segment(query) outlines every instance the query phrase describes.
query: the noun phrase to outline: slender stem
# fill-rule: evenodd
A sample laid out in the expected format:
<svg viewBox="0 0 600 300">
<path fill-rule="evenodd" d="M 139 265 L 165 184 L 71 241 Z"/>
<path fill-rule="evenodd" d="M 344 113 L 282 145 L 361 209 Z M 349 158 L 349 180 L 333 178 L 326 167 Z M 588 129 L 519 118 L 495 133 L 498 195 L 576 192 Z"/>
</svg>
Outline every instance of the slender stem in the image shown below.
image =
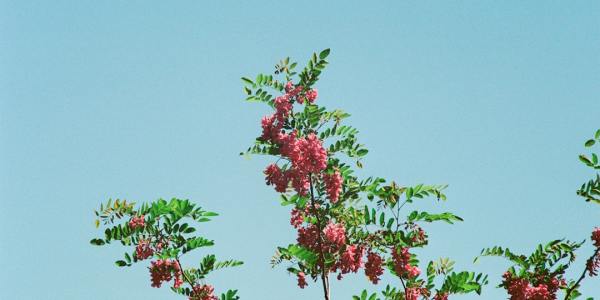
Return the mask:
<svg viewBox="0 0 600 300">
<path fill-rule="evenodd" d="M 325 260 L 323 248 L 322 225 L 319 214 L 316 208 L 314 195 L 314 191 L 312 179 L 312 174 L 309 174 L 310 191 L 311 201 L 311 205 L 317 219 L 318 237 L 317 241 L 319 250 L 321 269 L 321 278 L 323 286 L 325 300 L 329 300 L 329 284 L 327 271 L 325 267 Z"/>
<path fill-rule="evenodd" d="M 593 255 L 586 261 L 586 266 L 584 270 L 578 279 L 572 287 L 568 289 L 565 295 L 565 300 L 571 299 L 569 297 L 574 290 L 579 287 L 580 284 L 582 280 L 586 277 L 586 273 L 588 272 L 588 266 L 595 257 L 600 254 L 600 247 L 597 247 Z"/>
<path fill-rule="evenodd" d="M 179 258 L 176 258 L 177 263 L 178 263 L 182 273 L 185 281 L 190 285 L 192 289 L 194 288 L 194 284 L 195 284 L 186 274 L 180 262 Z"/>
<path fill-rule="evenodd" d="M 400 279 L 401 283 L 403 287 L 405 296 L 406 298 L 407 289 L 403 279 L 401 277 Z"/>
</svg>

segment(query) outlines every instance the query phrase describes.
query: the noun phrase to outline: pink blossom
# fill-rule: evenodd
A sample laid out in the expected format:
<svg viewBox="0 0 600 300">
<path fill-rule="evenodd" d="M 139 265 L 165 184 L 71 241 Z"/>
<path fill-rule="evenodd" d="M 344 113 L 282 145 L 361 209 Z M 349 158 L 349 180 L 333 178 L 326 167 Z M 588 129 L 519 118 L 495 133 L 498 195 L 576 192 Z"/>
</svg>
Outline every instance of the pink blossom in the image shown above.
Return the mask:
<svg viewBox="0 0 600 300">
<path fill-rule="evenodd" d="M 302 224 L 304 220 L 301 211 L 295 208 L 291 210 L 291 216 L 290 223 L 294 228 L 299 229 Z"/>
<path fill-rule="evenodd" d="M 261 139 L 266 140 L 272 140 L 276 139 L 281 131 L 283 125 L 279 122 L 277 122 L 276 115 L 272 115 L 270 116 L 265 116 L 261 119 L 261 123 L 262 131 Z"/>
<path fill-rule="evenodd" d="M 339 171 L 336 171 L 332 174 L 327 174 L 323 175 L 323 180 L 325 184 L 326 190 L 330 200 L 332 203 L 336 203 L 338 201 L 342 186 L 342 178 Z"/>
<path fill-rule="evenodd" d="M 279 150 L 281 155 L 290 159 L 292 162 L 300 160 L 302 154 L 299 145 L 298 141 L 296 138 L 296 134 L 297 133 L 293 132 L 289 134 L 283 133 L 277 136 L 277 142 L 279 145 Z"/>
<path fill-rule="evenodd" d="M 345 251 L 342 253 L 341 258 L 339 262 L 335 267 L 336 270 L 339 266 L 341 273 L 340 275 L 352 272 L 356 273 L 362 266 L 362 257 L 364 254 L 364 250 L 362 247 L 355 245 L 351 245 L 346 247 Z"/>
<path fill-rule="evenodd" d="M 287 82 L 285 86 L 285 89 L 287 96 L 291 98 L 295 97 L 302 91 L 303 87 L 299 85 L 298 86 L 294 86 L 294 84 L 290 81 L 291 82 Z M 298 101 L 301 105 L 303 103 L 299 101 L 299 98 Z"/>
<path fill-rule="evenodd" d="M 408 300 L 418 300 L 418 298 L 421 294 L 421 289 L 419 288 L 414 287 L 412 288 L 407 288 L 406 290 L 405 299 Z"/>
<path fill-rule="evenodd" d="M 150 257 L 154 254 L 154 252 L 150 245 L 150 241 L 148 240 L 140 240 L 137 245 L 136 248 L 136 256 L 138 260 L 142 260 L 146 259 Z"/>
<path fill-rule="evenodd" d="M 299 272 L 297 275 L 298 285 L 301 289 L 305 288 L 307 286 L 307 282 L 306 281 L 304 272 Z"/>
<path fill-rule="evenodd" d="M 345 229 L 344 225 L 342 224 L 329 222 L 326 226 L 323 231 L 326 239 L 333 244 L 336 245 L 341 248 L 346 242 Z"/>
<path fill-rule="evenodd" d="M 290 104 L 289 98 L 286 94 L 282 96 L 276 97 L 274 101 L 274 105 L 276 110 L 276 115 L 275 113 L 276 118 L 279 123 L 283 124 L 289 115 L 292 110 L 293 106 L 291 102 Z"/>
<path fill-rule="evenodd" d="M 448 300 L 448 294 L 446 293 L 440 293 L 438 292 L 433 299 L 434 300 Z"/>
<path fill-rule="evenodd" d="M 156 261 L 152 261 L 150 269 L 152 285 L 150 286 L 160 288 L 163 282 L 167 282 L 174 278 L 174 287 L 177 288 L 183 284 L 181 267 L 177 261 L 168 259 L 161 259 Z"/>
<path fill-rule="evenodd" d="M 394 269 L 397 275 L 401 277 L 413 278 L 419 276 L 421 272 L 419 268 L 410 264 L 410 258 L 411 256 L 408 248 L 400 247 L 402 248 L 393 248 L 392 255 L 394 263 Z"/>
<path fill-rule="evenodd" d="M 214 294 L 214 289 L 212 286 L 208 285 L 204 284 L 206 285 L 198 285 L 194 286 L 189 298 L 189 300 L 218 300 L 218 299 Z"/>
<path fill-rule="evenodd" d="M 128 224 L 131 229 L 134 230 L 139 229 L 137 228 L 142 228 L 145 226 L 145 222 L 144 215 L 142 215 L 138 217 L 132 217 Z"/>
<path fill-rule="evenodd" d="M 305 227 L 298 228 L 298 232 L 297 243 L 311 250 L 318 250 L 318 243 L 319 233 L 318 228 L 313 223 Z"/>
<path fill-rule="evenodd" d="M 365 265 L 365 273 L 369 280 L 375 284 L 377 284 L 379 280 L 379 275 L 380 277 L 383 273 L 383 267 L 382 269 L 383 262 L 382 258 L 377 254 L 373 252 L 369 252 L 367 256 L 367 261 Z"/>
<path fill-rule="evenodd" d="M 318 95 L 318 93 L 316 89 L 312 89 L 307 92 L 306 93 L 306 98 L 309 103 L 314 103 Z"/>
<path fill-rule="evenodd" d="M 600 248 L 600 227 L 597 227 L 593 230 L 591 238 L 593 240 L 594 244 L 594 246 Z"/>
<path fill-rule="evenodd" d="M 285 193 L 289 182 L 289 179 L 286 173 L 281 170 L 276 164 L 269 164 L 263 173 L 266 175 L 266 181 L 267 185 L 273 185 L 276 191 L 280 193 Z"/>
<path fill-rule="evenodd" d="M 548 281 L 544 283 L 540 281 L 537 285 L 533 285 L 525 279 L 521 278 L 513 278 L 509 272 L 507 272 L 503 275 L 504 279 L 503 284 L 506 288 L 511 300 L 556 300 L 556 293 L 560 287 L 565 285 L 564 280 L 559 280 L 555 278 L 552 278 Z M 543 275 L 539 277 L 543 280 Z"/>
<path fill-rule="evenodd" d="M 287 173 L 291 181 L 292 186 L 297 193 L 302 196 L 306 195 L 310 186 L 309 177 L 309 175 L 299 169 L 293 168 L 287 171 Z"/>
<path fill-rule="evenodd" d="M 300 170 L 304 173 L 311 173 L 316 174 L 327 168 L 327 151 L 323 147 L 321 142 L 315 134 L 313 132 L 304 138 L 298 139 L 298 145 L 300 152 L 300 156 L 295 159 L 292 158 L 292 163 L 294 167 Z"/>
</svg>

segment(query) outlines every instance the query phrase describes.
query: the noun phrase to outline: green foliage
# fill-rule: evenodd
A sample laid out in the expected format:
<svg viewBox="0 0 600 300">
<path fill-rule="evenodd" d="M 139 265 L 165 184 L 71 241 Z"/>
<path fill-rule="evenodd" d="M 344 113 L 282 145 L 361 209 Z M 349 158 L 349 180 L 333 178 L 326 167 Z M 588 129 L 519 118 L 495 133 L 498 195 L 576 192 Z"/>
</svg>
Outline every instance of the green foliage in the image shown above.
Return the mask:
<svg viewBox="0 0 600 300">
<path fill-rule="evenodd" d="M 600 204 L 600 174 L 596 173 L 596 177 L 583 184 L 577 192 L 578 195 L 584 198 L 587 202 L 591 202 L 595 203 Z M 580 161 L 589 167 L 595 170 L 600 170 L 600 163 L 597 153 L 592 153 L 588 156 L 583 154 L 579 156 Z M 594 138 L 588 140 L 584 143 L 585 147 L 590 148 L 596 145 L 600 145 L 600 129 L 595 132 Z"/>
<path fill-rule="evenodd" d="M 289 188 L 280 195 L 281 206 L 292 206 L 303 215 L 303 224 L 314 226 L 320 230 L 329 222 L 345 225 L 347 245 L 359 245 L 383 257 L 390 273 L 403 279 L 404 274 L 395 274 L 391 250 L 402 247 L 415 248 L 424 247 L 428 243 L 426 234 L 419 224 L 440 221 L 450 224 L 464 220 L 451 212 L 434 213 L 412 210 L 406 217 L 403 208 L 415 204 L 419 200 L 431 197 L 437 200 L 447 200 L 444 191 L 447 185 L 429 185 L 403 186 L 374 176 L 361 180 L 354 174 L 353 166 L 363 168 L 362 161 L 370 151 L 358 139 L 359 130 L 344 123 L 350 115 L 339 109 L 327 110 L 320 100 L 315 103 L 297 100 L 296 96 L 289 96 L 287 105 L 300 104 L 300 109 L 292 109 L 288 118 L 278 123 L 280 129 L 299 138 L 314 134 L 319 138 L 327 152 L 327 167 L 323 174 L 340 173 L 343 182 L 338 201 L 327 201 L 329 196 L 320 174 L 310 174 L 311 188 L 309 195 L 300 195 Z M 242 77 L 248 101 L 265 103 L 273 107 L 273 96 L 270 92 L 280 93 L 285 92 L 285 83 L 289 82 L 292 90 L 299 88 L 303 94 L 313 88 L 328 63 L 326 59 L 331 51 L 327 49 L 312 55 L 304 69 L 298 73 L 293 70 L 297 64 L 286 57 L 277 64 L 273 75 L 260 74 L 255 77 Z M 294 244 L 278 248 L 270 263 L 277 265 L 285 261 L 290 263 L 286 270 L 295 274 L 302 272 L 310 275 L 313 279 L 326 277 L 330 270 L 340 258 L 339 251 L 333 253 L 308 249 L 298 244 Z M 481 286 L 487 283 L 486 277 L 471 272 L 445 273 L 445 279 L 436 282 L 450 293 L 481 292 Z M 281 154 L 280 143 L 260 137 L 242 155 L 256 154 L 274 156 L 280 164 L 281 173 L 289 170 L 291 161 Z M 385 299 L 403 299 L 406 288 L 424 288 L 425 281 L 415 278 L 406 282 L 406 287 L 400 288 L 389 287 L 382 293 Z M 376 300 L 380 298 L 365 291 L 354 299 Z M 427 283 L 427 290 L 435 287 L 435 275 Z M 415 267 L 419 262 L 413 253 L 409 263 Z M 319 241 L 323 239 L 319 231 Z"/>
<path fill-rule="evenodd" d="M 162 199 L 157 200 L 149 204 L 144 203 L 137 210 L 134 204 L 119 200 L 114 201 L 110 200 L 105 204 L 101 204 L 99 210 L 94 212 L 97 217 L 96 226 L 101 222 L 108 227 L 104 229 L 104 238 L 95 238 L 90 241 L 91 245 L 102 246 L 118 241 L 125 246 L 141 247 L 147 251 L 141 253 L 147 257 L 138 257 L 138 249 L 131 254 L 126 252 L 123 259 L 115 260 L 115 265 L 119 267 L 128 267 L 147 259 L 159 259 L 176 261 L 178 265 L 182 255 L 199 248 L 213 246 L 215 242 L 204 237 L 190 235 L 197 230 L 190 221 L 198 223 L 209 221 L 218 214 L 203 209 L 188 200 L 174 198 L 169 201 Z M 190 286 L 173 288 L 173 291 L 181 295 L 188 296 L 192 293 L 192 288 L 206 278 L 209 273 L 218 269 L 239 266 L 243 262 L 234 260 L 217 261 L 215 255 L 211 254 L 203 258 L 198 268 L 182 268 L 183 280 Z M 239 299 L 236 291 L 231 290 L 221 295 L 221 299 Z"/>
</svg>

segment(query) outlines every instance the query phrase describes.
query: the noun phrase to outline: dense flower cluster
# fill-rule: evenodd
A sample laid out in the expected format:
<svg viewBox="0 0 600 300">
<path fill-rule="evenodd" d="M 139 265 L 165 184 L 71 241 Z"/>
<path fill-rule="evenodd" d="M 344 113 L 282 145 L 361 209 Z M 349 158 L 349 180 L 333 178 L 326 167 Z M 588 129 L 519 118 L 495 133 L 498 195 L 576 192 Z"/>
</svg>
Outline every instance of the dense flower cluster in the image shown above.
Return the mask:
<svg viewBox="0 0 600 300">
<path fill-rule="evenodd" d="M 600 248 L 600 227 L 598 227 L 593 230 L 591 238 L 594 243 L 594 246 L 598 248 Z"/>
<path fill-rule="evenodd" d="M 428 291 L 426 289 L 418 287 L 412 287 L 410 288 L 406 288 L 405 293 L 405 299 L 408 300 L 418 300 L 418 298 L 422 295 L 427 295 L 428 293 Z"/>
<path fill-rule="evenodd" d="M 330 222 L 326 226 L 323 231 L 325 237 L 328 241 L 337 246 L 340 248 L 346 243 L 346 238 L 344 225 L 342 224 Z"/>
<path fill-rule="evenodd" d="M 332 174 L 326 174 L 323 176 L 323 180 L 325 184 L 326 190 L 329 197 L 329 199 L 332 203 L 336 203 L 338 201 L 340 192 L 341 192 L 342 184 L 343 179 L 339 172 L 340 171 L 336 171 Z"/>
<path fill-rule="evenodd" d="M 438 293 L 434 296 L 433 300 L 448 300 L 448 293 Z"/>
<path fill-rule="evenodd" d="M 362 259 L 365 253 L 364 247 L 357 245 L 347 245 L 347 239 L 344 224 L 329 222 L 322 232 L 323 239 L 321 245 L 319 242 L 319 231 L 317 226 L 313 224 L 303 227 L 298 227 L 298 235 L 297 242 L 301 245 L 315 252 L 321 252 L 337 255 L 339 255 L 339 259 L 333 264 L 329 270 L 331 272 L 339 272 L 338 279 L 341 279 L 343 274 L 353 272 L 357 272 L 363 265 Z M 300 213 L 296 210 L 292 210 L 292 223 L 296 222 L 295 217 Z"/>
<path fill-rule="evenodd" d="M 410 235 L 409 235 L 413 244 L 413 246 L 415 245 L 419 245 L 426 244 L 427 242 L 427 235 L 425 231 L 418 225 L 413 223 L 409 224 L 408 224 L 406 229 L 410 231 Z"/>
<path fill-rule="evenodd" d="M 600 253 L 597 253 L 587 261 L 586 268 L 589 274 L 589 276 L 593 277 L 598 275 L 598 271 L 600 270 Z"/>
<path fill-rule="evenodd" d="M 218 299 L 214 294 L 214 288 L 210 285 L 205 285 L 198 285 L 194 286 L 192 291 L 189 297 L 189 300 L 218 300 Z"/>
<path fill-rule="evenodd" d="M 367 261 L 365 264 L 365 273 L 369 280 L 375 284 L 379 283 L 380 277 L 383 273 L 383 269 L 382 267 L 383 263 L 383 259 L 378 254 L 373 252 L 369 252 L 367 256 Z"/>
<path fill-rule="evenodd" d="M 310 89 L 306 94 L 306 100 L 310 103 L 314 103 L 318 95 L 318 93 L 316 89 Z"/>
<path fill-rule="evenodd" d="M 557 299 L 556 293 L 560 287 L 565 285 L 564 280 L 559 280 L 556 278 L 552 278 L 549 280 L 540 280 L 536 285 L 532 285 L 529 281 L 523 278 L 514 278 L 512 274 L 507 271 L 503 276 L 504 279 L 503 284 L 506 288 L 511 300 L 553 300 Z"/>
<path fill-rule="evenodd" d="M 300 227 L 304 221 L 304 219 L 301 211 L 295 208 L 291 210 L 291 213 L 290 224 L 295 228 L 297 229 L 300 228 Z"/>
<path fill-rule="evenodd" d="M 140 240 L 137 245 L 136 248 L 136 256 L 138 260 L 143 260 L 148 258 L 152 256 L 154 253 L 149 240 Z"/>
<path fill-rule="evenodd" d="M 420 269 L 417 267 L 410 264 L 411 255 L 408 248 L 400 247 L 402 248 L 393 248 L 392 254 L 394 265 L 394 270 L 398 276 L 402 277 L 411 278 L 417 277 L 420 273 Z"/>
<path fill-rule="evenodd" d="M 593 241 L 594 245 L 596 248 L 595 254 L 589 259 L 588 260 L 586 264 L 586 269 L 591 277 L 596 276 L 597 276 L 600 269 L 600 227 L 598 227 L 593 230 L 591 237 L 592 242 Z"/>
<path fill-rule="evenodd" d="M 142 215 L 138 217 L 132 217 L 128 224 L 131 229 L 134 230 L 138 228 L 143 228 L 145 225 L 145 220 L 144 215 Z"/>
<path fill-rule="evenodd" d="M 305 137 L 297 138 L 295 133 L 288 134 L 282 133 L 277 136 L 277 141 L 280 147 L 280 151 L 283 156 L 288 158 L 291 162 L 291 167 L 287 170 L 283 171 L 275 164 L 270 164 L 265 171 L 267 185 L 274 185 L 276 191 L 282 193 L 286 191 L 290 181 L 292 186 L 298 194 L 303 195 L 307 193 L 309 186 L 309 174 L 317 174 L 324 170 L 327 166 L 327 151 L 323 148 L 322 143 L 315 134 L 310 134 Z"/>
<path fill-rule="evenodd" d="M 341 271 L 338 275 L 338 279 L 341 279 L 343 275 L 351 272 L 356 273 L 362 266 L 362 258 L 364 255 L 364 248 L 360 246 L 356 245 L 349 245 L 343 252 L 340 259 L 332 268 L 332 272 Z"/>
<path fill-rule="evenodd" d="M 317 96 L 317 90 L 309 90 L 303 95 L 303 86 L 296 86 L 289 81 L 285 86 L 286 94 L 275 98 L 273 104 L 276 110 L 273 115 L 263 117 L 261 121 L 262 131 L 261 139 L 272 143 L 278 147 L 280 154 L 291 162 L 291 167 L 284 171 L 274 164 L 268 166 L 265 172 L 267 184 L 274 186 L 276 191 L 282 193 L 286 191 L 290 183 L 297 193 L 304 196 L 307 192 L 310 184 L 309 179 L 310 174 L 318 174 L 327 168 L 327 152 L 324 148 L 320 139 L 314 134 L 309 134 L 303 137 L 298 137 L 295 131 L 287 133 L 282 130 L 292 112 L 294 100 L 302 104 L 305 98 L 308 102 L 313 103 Z"/>
<path fill-rule="evenodd" d="M 297 274 L 298 286 L 302 289 L 307 286 L 307 284 L 304 272 L 300 272 Z"/>
<path fill-rule="evenodd" d="M 288 186 L 289 180 L 289 176 L 285 173 L 275 164 L 271 164 L 265 169 L 264 174 L 266 175 L 266 179 L 267 185 L 273 185 L 276 191 L 281 193 L 285 192 Z"/>
<path fill-rule="evenodd" d="M 298 228 L 298 232 L 297 243 L 313 251 L 318 250 L 318 239 L 319 231 L 316 225 L 311 224 L 305 227 Z"/>
<path fill-rule="evenodd" d="M 177 288 L 181 286 L 183 283 L 181 266 L 179 264 L 176 260 L 165 259 L 161 259 L 156 261 L 152 261 L 150 269 L 152 285 L 152 287 L 160 288 L 163 282 L 167 282 L 174 279 L 174 283 L 173 287 Z"/>
</svg>

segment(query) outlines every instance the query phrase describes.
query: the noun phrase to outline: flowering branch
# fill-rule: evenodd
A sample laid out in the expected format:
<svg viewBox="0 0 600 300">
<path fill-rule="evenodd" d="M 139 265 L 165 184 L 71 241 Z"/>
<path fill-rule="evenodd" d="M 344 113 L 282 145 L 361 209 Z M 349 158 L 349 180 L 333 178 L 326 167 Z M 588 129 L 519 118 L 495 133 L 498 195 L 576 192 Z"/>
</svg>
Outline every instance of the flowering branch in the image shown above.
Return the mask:
<svg viewBox="0 0 600 300">
<path fill-rule="evenodd" d="M 545 245 L 539 245 L 534 253 L 529 256 L 515 254 L 507 248 L 497 247 L 483 249 L 480 256 L 499 256 L 507 259 L 515 264 L 503 276 L 503 280 L 499 287 L 505 288 L 510 296 L 510 300 L 526 300 L 530 299 L 541 300 L 555 300 L 559 290 L 564 290 L 564 300 L 571 300 L 580 296 L 579 288 L 581 283 L 588 273 L 590 277 L 598 275 L 600 267 L 600 228 L 595 228 L 592 233 L 591 240 L 596 248 L 593 254 L 586 262 L 585 269 L 576 281 L 567 281 L 564 275 L 566 271 L 575 260 L 575 251 L 584 244 L 560 240 L 555 240 Z M 596 174 L 597 180 L 592 180 L 585 184 L 577 191 L 578 195 L 585 198 L 587 202 L 600 202 L 597 197 L 600 193 L 600 175 Z M 590 157 L 583 155 L 579 156 L 580 160 L 589 167 L 595 170 L 600 169 L 597 153 L 592 153 Z M 585 147 L 591 147 L 600 141 L 600 130 L 597 130 L 594 138 L 585 142 Z"/>
<path fill-rule="evenodd" d="M 565 299 L 571 299 L 572 294 L 576 289 L 580 287 L 581 281 L 585 278 L 588 273 L 592 276 L 597 276 L 597 271 L 600 267 L 600 247 L 597 247 L 592 256 L 588 259 L 586 263 L 586 267 L 580 276 L 574 284 L 566 290 Z M 599 243 L 600 245 L 600 239 L 598 239 Z M 597 231 L 600 231 L 598 228 Z"/>
<path fill-rule="evenodd" d="M 172 290 L 177 293 L 186 296 L 191 300 L 238 300 L 237 290 L 230 290 L 222 294 L 220 298 L 214 295 L 214 288 L 210 285 L 203 283 L 204 279 L 211 271 L 225 267 L 239 266 L 243 262 L 232 260 L 217 262 L 214 255 L 208 255 L 203 258 L 199 269 L 193 268 L 183 269 L 180 260 L 182 255 L 201 247 L 206 247 L 214 245 L 213 241 L 201 237 L 187 236 L 197 230 L 183 220 L 187 218 L 200 222 L 209 221 L 216 213 L 205 211 L 186 200 L 173 199 L 168 202 L 161 199 L 150 204 L 143 204 L 138 210 L 133 203 L 128 203 L 124 200 L 109 200 L 107 204 L 101 204 L 99 211 L 95 211 L 97 218 L 95 226 L 99 227 L 101 222 L 106 226 L 105 237 L 92 239 L 91 244 L 100 246 L 119 240 L 123 246 L 135 246 L 135 250 L 132 255 L 125 253 L 125 260 L 116 260 L 116 265 L 120 267 L 130 266 L 135 263 L 148 259 L 152 259 L 150 268 L 151 286 L 158 288 L 165 282 L 173 281 Z M 125 220 L 125 224 L 115 224 L 120 220 Z M 182 287 L 185 282 L 190 287 Z"/>
<path fill-rule="evenodd" d="M 272 261 L 275 265 L 287 260 L 292 264 L 286 269 L 297 276 L 299 288 L 307 287 L 306 274 L 316 281 L 320 276 L 326 300 L 330 298 L 328 273 L 336 273 L 339 281 L 348 273 L 356 273 L 362 268 L 370 281 L 377 285 L 386 265 L 392 274 L 400 278 L 403 289 L 399 291 L 388 286 L 383 294 L 390 299 L 416 300 L 418 296 L 428 297 L 435 285 L 432 280 L 427 282 L 418 278 L 421 273 L 415 255 L 409 252 L 410 247 L 424 247 L 427 243 L 426 232 L 416 223 L 442 221 L 451 223 L 463 220 L 450 212 L 435 214 L 415 211 L 409 214 L 406 221 L 401 220 L 400 212 L 403 207 L 416 199 L 434 196 L 439 200 L 446 200 L 442 191 L 446 186 L 418 185 L 414 187 L 400 187 L 393 182 L 387 186 L 385 179 L 369 177 L 363 181 L 354 176 L 352 166 L 363 168 L 362 161 L 368 151 L 357 139 L 358 130 L 341 122 L 350 115 L 340 110 L 329 111 L 315 103 L 319 94 L 313 86 L 328 63 L 326 59 L 331 51 L 327 49 L 313 54 L 306 67 L 299 73 L 293 70 L 298 65 L 287 58 L 276 65 L 275 76 L 260 74 L 253 79 L 243 77 L 248 101 L 265 103 L 274 109 L 274 113 L 261 119 L 262 133 L 243 155 L 257 154 L 275 156 L 276 162 L 267 166 L 264 172 L 267 185 L 273 186 L 276 192 L 281 193 L 282 205 L 293 205 L 290 223 L 297 231 L 296 243 L 285 247 L 279 247 Z M 467 272 L 449 274 L 436 294 L 440 300 L 452 293 L 481 292 L 481 286 L 487 283 L 485 275 Z M 378 207 L 370 207 L 376 197 Z M 385 218 L 386 211 L 395 217 Z M 275 90 L 276 96 L 270 95 L 269 90 Z"/>
</svg>

